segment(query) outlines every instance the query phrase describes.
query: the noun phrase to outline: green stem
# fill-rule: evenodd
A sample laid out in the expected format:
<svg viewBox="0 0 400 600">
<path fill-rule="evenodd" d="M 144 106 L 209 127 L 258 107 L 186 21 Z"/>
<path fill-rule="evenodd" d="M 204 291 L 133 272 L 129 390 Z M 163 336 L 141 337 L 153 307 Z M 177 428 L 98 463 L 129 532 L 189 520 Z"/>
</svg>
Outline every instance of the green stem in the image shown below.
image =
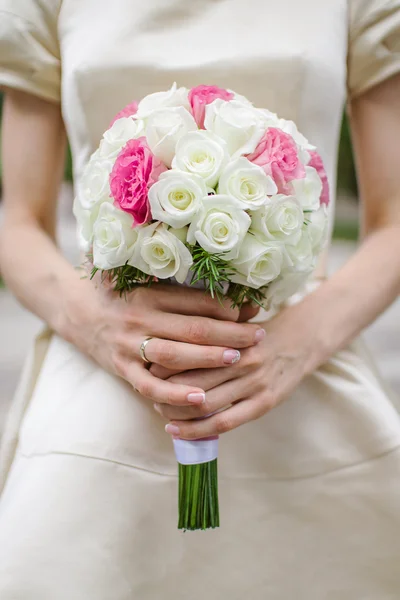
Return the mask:
<svg viewBox="0 0 400 600">
<path fill-rule="evenodd" d="M 219 527 L 218 477 L 217 466 L 217 459 L 206 463 L 195 465 L 183 465 L 179 464 L 179 509 L 178 528 L 186 530 L 203 530 L 211 528 Z"/>
</svg>

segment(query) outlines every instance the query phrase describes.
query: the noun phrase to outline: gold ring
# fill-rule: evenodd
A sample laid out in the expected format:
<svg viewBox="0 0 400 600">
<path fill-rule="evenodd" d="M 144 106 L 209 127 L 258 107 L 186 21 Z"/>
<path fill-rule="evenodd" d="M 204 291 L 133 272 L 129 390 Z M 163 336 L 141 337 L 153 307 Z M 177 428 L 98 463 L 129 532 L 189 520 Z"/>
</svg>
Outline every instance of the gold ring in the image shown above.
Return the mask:
<svg viewBox="0 0 400 600">
<path fill-rule="evenodd" d="M 143 361 L 148 364 L 151 364 L 151 361 L 148 360 L 145 353 L 145 348 L 149 341 L 153 339 L 152 337 L 147 337 L 141 344 L 139 350 L 140 356 Z"/>
</svg>

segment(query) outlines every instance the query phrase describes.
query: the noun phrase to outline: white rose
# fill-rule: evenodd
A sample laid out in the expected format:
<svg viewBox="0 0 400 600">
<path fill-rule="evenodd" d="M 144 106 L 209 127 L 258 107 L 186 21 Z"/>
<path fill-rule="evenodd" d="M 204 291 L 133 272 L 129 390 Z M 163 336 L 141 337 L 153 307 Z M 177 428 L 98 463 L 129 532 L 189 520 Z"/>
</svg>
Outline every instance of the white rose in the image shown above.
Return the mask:
<svg viewBox="0 0 400 600">
<path fill-rule="evenodd" d="M 87 253 L 91 250 L 93 237 L 93 226 L 98 214 L 99 206 L 98 204 L 91 209 L 83 209 L 78 197 L 75 197 L 73 205 L 73 213 L 76 219 L 77 227 L 77 238 L 79 247 L 83 253 Z"/>
<path fill-rule="evenodd" d="M 269 203 L 258 210 L 252 213 L 252 224 L 251 229 L 256 232 L 264 238 L 268 240 L 285 242 L 287 244 L 295 244 L 299 241 L 304 221 L 304 217 L 302 209 L 294 196 L 277 195 L 270 199 Z"/>
<path fill-rule="evenodd" d="M 135 243 L 138 237 L 138 230 L 133 227 L 133 218 L 127 213 L 108 203 L 104 203 L 100 207 L 98 216 L 94 224 L 93 231 L 93 265 L 101 269 L 105 270 L 125 265 L 132 255 Z"/>
<path fill-rule="evenodd" d="M 328 225 L 328 215 L 326 205 L 322 205 L 318 210 L 306 215 L 306 227 L 308 236 L 310 240 L 311 246 L 314 254 L 319 254 L 326 242 Z"/>
<path fill-rule="evenodd" d="M 188 98 L 188 89 L 182 87 L 178 89 L 175 82 L 170 89 L 170 90 L 162 92 L 158 92 L 145 96 L 139 103 L 137 112 L 134 118 L 147 118 L 153 111 L 161 108 L 182 106 L 188 110 L 190 110 L 190 106 Z"/>
<path fill-rule="evenodd" d="M 153 219 L 164 222 L 175 228 L 179 228 L 190 223 L 193 217 L 200 208 L 202 200 L 207 194 L 207 188 L 204 180 L 197 176 L 177 170 L 170 170 L 161 174 L 158 181 L 150 187 L 148 196 L 151 208 Z"/>
<path fill-rule="evenodd" d="M 225 142 L 211 132 L 202 130 L 189 133 L 180 139 L 176 146 L 176 154 L 172 163 L 172 167 L 200 176 L 209 187 L 214 187 L 218 180 L 221 172 L 227 163 L 229 158 Z"/>
<path fill-rule="evenodd" d="M 299 131 L 295 123 L 291 120 L 279 119 L 278 124 L 274 126 L 281 129 L 286 133 L 292 136 L 298 148 L 300 161 L 305 165 L 307 165 L 310 159 L 309 151 L 312 151 L 316 150 L 316 147 L 310 143 L 306 137 L 301 133 Z"/>
<path fill-rule="evenodd" d="M 224 253 L 224 259 L 229 260 L 238 256 L 240 246 L 251 222 L 250 218 L 237 200 L 229 196 L 216 194 L 215 195 L 204 197 L 201 209 L 194 217 L 189 227 L 188 234 L 188 242 L 194 245 L 196 241 L 209 253 L 218 254 Z"/>
<path fill-rule="evenodd" d="M 117 119 L 109 129 L 103 134 L 103 138 L 100 143 L 99 150 L 99 156 L 107 159 L 114 162 L 117 156 L 129 140 L 137 138 L 144 135 L 144 125 L 142 120 L 135 120 L 131 117 L 122 117 L 124 118 Z"/>
<path fill-rule="evenodd" d="M 267 175 L 261 167 L 252 163 L 243 157 L 239 158 L 230 162 L 225 168 L 220 177 L 218 185 L 218 193 L 231 195 L 241 202 L 244 209 L 254 210 L 262 206 L 268 202 L 268 196 L 272 195 L 277 193 L 277 186 L 271 177 Z"/>
<path fill-rule="evenodd" d="M 90 210 L 95 206 L 103 202 L 112 202 L 109 181 L 109 176 L 113 166 L 112 162 L 106 159 L 102 159 L 99 155 L 98 149 L 91 157 L 83 172 L 82 177 L 78 186 L 78 195 L 79 201 L 83 209 Z"/>
<path fill-rule="evenodd" d="M 301 271 L 285 272 L 276 280 L 268 286 L 266 294 L 266 306 L 278 306 L 296 293 L 304 286 L 312 271 L 312 269 Z"/>
<path fill-rule="evenodd" d="M 302 148 L 306 150 L 311 151 L 316 150 L 316 147 L 310 143 L 306 137 L 299 131 L 296 124 L 293 121 L 280 118 L 276 126 L 288 134 L 291 135 L 297 145 Z"/>
<path fill-rule="evenodd" d="M 139 233 L 137 242 L 134 247 L 133 255 L 129 262 L 129 264 L 150 275 L 163 279 L 174 277 L 180 283 L 184 282 L 193 263 L 192 257 L 190 252 L 177 236 L 170 232 L 165 224 L 157 222 L 150 225 L 143 226 L 139 228 Z"/>
<path fill-rule="evenodd" d="M 242 104 L 253 107 L 254 106 L 253 103 L 244 96 L 235 92 L 234 90 L 228 89 L 227 91 L 233 94 L 234 98 L 233 99 L 241 103 Z"/>
<path fill-rule="evenodd" d="M 287 263 L 283 245 L 276 242 L 262 242 L 251 234 L 247 234 L 244 239 L 238 257 L 230 263 L 236 269 L 237 273 L 230 278 L 232 282 L 251 287 L 256 289 L 266 285 L 277 278 L 280 274 L 282 269 Z"/>
<path fill-rule="evenodd" d="M 258 109 L 259 113 L 262 115 L 264 122 L 264 126 L 265 130 L 269 128 L 279 128 L 280 126 L 281 119 L 277 116 L 277 114 L 270 111 L 266 109 Z"/>
<path fill-rule="evenodd" d="M 315 258 L 310 238 L 305 227 L 303 227 L 300 238 L 296 245 L 287 245 L 286 249 L 289 256 L 292 261 L 295 270 L 300 271 L 307 271 L 315 267 Z"/>
<path fill-rule="evenodd" d="M 186 226 L 184 227 L 178 228 L 174 228 L 172 227 L 167 230 L 174 235 L 184 244 L 186 244 L 187 240 L 188 227 Z"/>
<path fill-rule="evenodd" d="M 307 166 L 309 163 L 311 159 L 311 156 L 309 152 L 303 148 L 302 148 L 298 146 L 298 153 L 300 162 L 304 165 L 302 166 Z"/>
<path fill-rule="evenodd" d="M 158 157 L 164 164 L 170 167 L 175 154 L 177 142 L 186 134 L 192 131 L 197 131 L 198 127 L 192 115 L 184 107 L 173 107 L 153 111 L 146 120 L 146 136 L 148 144 L 154 155 Z"/>
<path fill-rule="evenodd" d="M 242 103 L 235 100 L 229 101 L 224 101 L 220 99 L 216 99 L 206 107 L 205 126 L 207 130 L 212 131 L 226 142 L 228 150 L 233 159 L 241 155 L 252 153 L 265 132 L 264 116 L 256 108 Z"/>
<path fill-rule="evenodd" d="M 304 211 L 313 211 L 318 209 L 320 205 L 320 198 L 322 191 L 322 182 L 316 170 L 312 167 L 305 167 L 306 177 L 302 179 L 298 179 L 291 182 L 294 190 L 294 194 L 302 207 Z"/>
</svg>

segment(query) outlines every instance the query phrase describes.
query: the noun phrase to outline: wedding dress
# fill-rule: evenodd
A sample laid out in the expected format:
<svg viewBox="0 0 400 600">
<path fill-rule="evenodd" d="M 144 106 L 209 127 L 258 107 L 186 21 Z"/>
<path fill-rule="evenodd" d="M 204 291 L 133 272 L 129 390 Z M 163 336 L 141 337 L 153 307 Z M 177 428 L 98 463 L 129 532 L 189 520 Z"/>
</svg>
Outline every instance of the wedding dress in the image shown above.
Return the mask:
<svg viewBox="0 0 400 600">
<path fill-rule="evenodd" d="M 354 342 L 301 383 L 293 396 L 264 417 L 223 436 L 219 444 L 221 528 L 209 532 L 183 533 L 177 530 L 177 468 L 170 437 L 149 401 L 137 395 L 126 382 L 106 372 L 59 336 L 46 332 L 37 338 L 23 374 L 4 435 L 1 457 L 4 488 L 0 501 L 0 600 L 223 600 L 292 600 L 398 600 L 400 591 L 400 420 L 371 361 L 359 340 Z M 302 132 L 319 148 L 327 167 L 331 189 L 335 189 L 337 145 L 344 103 L 400 71 L 400 1 L 391 0 L 135 0 L 0 0 L 0 83 L 60 103 L 73 153 L 76 186 L 88 159 L 115 114 L 133 99 L 177 85 L 215 84 L 244 94 L 254 103 L 295 121 Z"/>
</svg>

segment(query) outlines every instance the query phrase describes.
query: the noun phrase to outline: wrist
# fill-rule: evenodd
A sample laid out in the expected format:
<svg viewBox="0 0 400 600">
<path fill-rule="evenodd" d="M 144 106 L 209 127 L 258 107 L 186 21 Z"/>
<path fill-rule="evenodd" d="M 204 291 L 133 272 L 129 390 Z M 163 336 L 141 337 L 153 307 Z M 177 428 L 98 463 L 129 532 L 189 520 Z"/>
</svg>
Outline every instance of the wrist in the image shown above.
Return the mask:
<svg viewBox="0 0 400 600">
<path fill-rule="evenodd" d="M 330 343 L 330 339 L 326 329 L 326 309 L 321 298 L 314 293 L 306 297 L 298 303 L 287 306 L 271 321 L 266 322 L 264 326 L 267 333 L 267 340 L 272 334 L 277 340 L 272 342 L 274 347 L 281 348 L 282 355 L 293 358 L 301 371 L 301 377 L 307 376 L 314 372 L 320 365 L 324 363 L 335 350 Z"/>
<path fill-rule="evenodd" d="M 328 281 L 323 283 L 314 291 L 297 304 L 291 307 L 294 311 L 293 316 L 293 327 L 298 327 L 300 335 L 305 342 L 306 351 L 305 362 L 305 375 L 309 375 L 328 360 L 333 354 L 346 345 L 349 340 L 349 332 L 351 328 L 341 317 L 340 304 Z"/>
<path fill-rule="evenodd" d="M 60 336 L 73 344 L 86 353 L 90 344 L 90 332 L 95 330 L 95 324 L 100 322 L 101 305 L 99 295 L 95 287 L 88 278 L 83 278 L 79 277 L 70 282 L 64 291 L 59 313 L 54 328 Z"/>
</svg>

